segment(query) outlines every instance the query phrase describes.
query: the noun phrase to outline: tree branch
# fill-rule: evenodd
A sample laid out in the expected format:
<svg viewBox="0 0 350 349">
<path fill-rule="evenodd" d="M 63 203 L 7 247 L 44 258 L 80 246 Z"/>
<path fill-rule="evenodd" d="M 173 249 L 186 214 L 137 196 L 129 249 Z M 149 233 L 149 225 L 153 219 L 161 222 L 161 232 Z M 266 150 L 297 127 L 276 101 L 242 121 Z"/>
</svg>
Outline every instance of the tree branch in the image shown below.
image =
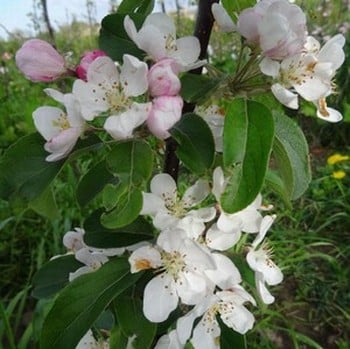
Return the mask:
<svg viewBox="0 0 350 349">
<path fill-rule="evenodd" d="M 193 35 L 199 39 L 201 49 L 199 59 L 203 59 L 207 58 L 207 49 L 214 21 L 212 14 L 211 9 L 212 4 L 220 1 L 218 0 L 200 0 L 198 5 L 198 9 L 195 27 Z M 176 154 L 177 142 L 172 138 L 167 138 L 166 143 L 164 172 L 170 174 L 176 182 L 177 180 L 179 168 L 179 160 Z M 196 104 L 185 103 L 183 109 L 183 114 L 193 112 Z M 203 67 L 202 66 L 189 72 L 192 74 L 201 75 Z"/>
</svg>

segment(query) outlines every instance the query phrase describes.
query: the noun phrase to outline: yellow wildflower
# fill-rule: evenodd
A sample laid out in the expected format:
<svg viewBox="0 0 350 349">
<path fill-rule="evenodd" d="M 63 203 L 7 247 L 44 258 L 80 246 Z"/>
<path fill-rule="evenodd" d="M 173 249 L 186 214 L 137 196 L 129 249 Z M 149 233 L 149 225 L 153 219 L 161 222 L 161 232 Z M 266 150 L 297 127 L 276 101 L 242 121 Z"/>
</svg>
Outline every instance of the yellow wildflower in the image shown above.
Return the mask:
<svg viewBox="0 0 350 349">
<path fill-rule="evenodd" d="M 336 179 L 341 179 L 345 177 L 346 175 L 345 171 L 341 170 L 337 170 L 339 171 L 335 171 L 332 173 L 332 177 Z"/>
<path fill-rule="evenodd" d="M 350 158 L 350 157 L 346 155 L 343 155 L 336 153 L 328 157 L 327 162 L 329 165 L 333 165 L 339 162 L 349 160 Z"/>
</svg>

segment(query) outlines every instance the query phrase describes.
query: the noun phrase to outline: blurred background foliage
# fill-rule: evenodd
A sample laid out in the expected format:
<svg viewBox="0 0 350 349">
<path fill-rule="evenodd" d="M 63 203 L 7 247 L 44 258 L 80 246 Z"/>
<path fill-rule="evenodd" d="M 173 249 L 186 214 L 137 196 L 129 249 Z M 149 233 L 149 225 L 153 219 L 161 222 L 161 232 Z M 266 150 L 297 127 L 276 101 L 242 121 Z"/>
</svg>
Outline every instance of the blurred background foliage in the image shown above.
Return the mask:
<svg viewBox="0 0 350 349">
<path fill-rule="evenodd" d="M 330 125 L 316 119 L 314 107 L 305 101 L 297 112 L 285 110 L 302 128 L 309 142 L 313 174 L 313 180 L 307 193 L 293 204 L 291 210 L 270 193 L 265 193 L 268 201 L 274 204 L 278 219 L 271 232 L 271 240 L 275 254 L 274 260 L 283 267 L 285 281 L 271 291 L 276 297 L 276 302 L 271 306 L 257 310 L 257 325 L 247 336 L 248 348 L 308 348 L 345 349 L 350 348 L 350 294 L 349 290 L 350 270 L 349 266 L 350 254 L 350 59 L 350 4 L 348 0 L 302 0 L 296 1 L 307 13 L 310 33 L 322 42 L 339 32 L 346 36 L 347 42 L 345 47 L 346 61 L 336 76 L 337 92 L 328 104 L 343 112 L 344 121 L 336 125 Z M 37 339 L 43 317 L 51 301 L 37 303 L 30 295 L 31 277 L 51 257 L 65 252 L 61 240 L 65 232 L 81 225 L 83 217 L 73 193 L 79 177 L 87 169 L 87 162 L 82 162 L 75 166 L 66 166 L 53 186 L 56 202 L 49 217 L 42 216 L 17 197 L 12 202 L 0 201 L 0 288 L 1 292 L 0 309 L 0 342 L 4 348 L 37 348 Z M 42 90 L 48 85 L 27 81 L 16 68 L 14 60 L 15 52 L 27 38 L 15 32 L 8 41 L 0 41 L 0 155 L 20 137 L 35 131 L 31 114 L 38 106 L 52 103 Z M 82 52 L 96 48 L 99 27 L 91 17 L 86 23 L 74 21 L 55 32 L 54 43 L 59 51 L 69 56 L 73 66 L 77 63 Z M 219 33 L 215 27 L 209 49 L 209 62 L 219 69 L 232 72 L 235 67 L 237 49 L 240 44 L 238 36 Z M 174 14 L 179 36 L 190 34 L 193 30 L 194 14 L 180 9 Z M 71 85 L 69 81 L 55 83 L 57 88 L 69 90 Z M 52 41 L 47 32 L 38 29 L 37 37 Z M 40 28 L 40 18 L 33 16 L 33 27 Z"/>
</svg>

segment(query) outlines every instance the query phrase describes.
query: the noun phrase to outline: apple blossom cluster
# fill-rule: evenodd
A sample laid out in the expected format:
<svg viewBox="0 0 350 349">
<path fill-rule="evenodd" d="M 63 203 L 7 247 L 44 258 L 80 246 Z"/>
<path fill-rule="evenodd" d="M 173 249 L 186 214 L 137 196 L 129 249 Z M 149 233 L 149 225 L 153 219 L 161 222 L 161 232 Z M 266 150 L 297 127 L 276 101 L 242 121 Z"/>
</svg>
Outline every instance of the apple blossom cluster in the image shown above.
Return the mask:
<svg viewBox="0 0 350 349">
<path fill-rule="evenodd" d="M 339 122 L 342 118 L 340 112 L 327 106 L 326 98 L 334 92 L 334 85 L 332 81 L 338 68 L 343 64 L 345 57 L 343 48 L 345 41 L 343 34 L 337 34 L 322 46 L 314 37 L 307 35 L 306 17 L 301 8 L 287 0 L 264 0 L 259 2 L 253 7 L 241 11 L 236 25 L 224 8 L 218 4 L 213 4 L 212 9 L 213 14 L 221 30 L 225 32 L 232 32 L 236 31 L 246 40 L 246 44 L 255 52 L 259 52 L 260 69 L 263 74 L 272 78 L 271 91 L 280 103 L 292 109 L 299 109 L 298 94 L 306 100 L 315 104 L 317 108 L 317 117 L 329 122 Z"/>
<path fill-rule="evenodd" d="M 143 301 L 143 309 L 145 317 L 152 322 L 164 322 L 172 312 L 180 305 L 186 305 L 190 310 L 177 320 L 176 328 L 171 332 L 160 339 L 156 348 L 183 348 L 189 339 L 195 348 L 219 348 L 220 328 L 215 316 L 219 315 L 224 323 L 238 333 L 243 334 L 252 328 L 255 320 L 249 309 L 249 304 L 256 307 L 256 301 L 242 285 L 242 278 L 238 269 L 230 258 L 225 253 L 231 251 L 239 242 L 243 233 L 255 235 L 255 239 L 247 249 L 246 260 L 248 265 L 255 274 L 256 290 L 262 302 L 269 305 L 275 301 L 265 285 L 277 285 L 283 280 L 283 274 L 271 259 L 271 250 L 264 239 L 267 232 L 275 219 L 275 215 L 262 215 L 262 211 L 272 209 L 262 205 L 261 194 L 244 209 L 233 214 L 226 213 L 219 205 L 220 196 L 225 190 L 226 182 L 221 167 L 217 167 L 214 171 L 211 189 L 208 181 L 199 179 L 180 196 L 175 182 L 170 175 L 162 173 L 153 177 L 150 184 L 150 192 L 144 192 L 141 214 L 151 216 L 154 227 L 160 232 L 155 243 L 142 246 L 134 250 L 129 257 L 132 274 L 144 270 L 154 270 L 155 276 L 149 281 L 144 290 Z M 201 207 L 201 203 L 210 197 L 215 199 L 210 207 Z M 196 319 L 201 319 L 195 327 L 194 324 Z"/>
<path fill-rule="evenodd" d="M 150 132 L 161 140 L 170 137 L 168 130 L 180 119 L 182 114 L 183 100 L 179 93 L 181 88 L 179 74 L 205 64 L 204 60 L 198 60 L 200 49 L 198 38 L 192 36 L 176 39 L 176 31 L 173 19 L 162 13 L 156 13 L 148 16 L 138 32 L 133 22 L 127 15 L 124 22 L 125 30 L 138 47 L 142 49 L 152 61 L 150 68 L 146 63 L 131 55 L 125 54 L 121 65 L 117 64 L 102 51 L 96 50 L 85 53 L 76 68 L 70 68 L 63 57 L 49 44 L 37 38 L 25 42 L 16 55 L 16 63 L 25 76 L 33 81 L 49 82 L 65 76 L 73 76 L 77 78 L 73 84 L 71 93 L 62 93 L 53 89 L 46 88 L 44 92 L 61 104 L 62 108 L 47 106 L 38 107 L 33 113 L 34 125 L 46 141 L 44 149 L 50 153 L 46 161 L 57 161 L 68 156 L 77 142 L 85 133 L 100 129 L 96 125 L 103 119 L 103 129 L 115 140 L 122 140 L 132 138 L 136 129 L 146 124 Z"/>
<path fill-rule="evenodd" d="M 219 348 L 220 328 L 216 317 L 218 314 L 227 326 L 240 334 L 244 334 L 253 327 L 255 320 L 250 308 L 257 305 L 256 299 L 243 287 L 240 271 L 226 253 L 231 253 L 241 240 L 246 241 L 246 234 L 255 235 L 253 242 L 243 247 L 246 252 L 246 264 L 255 274 L 256 293 L 263 303 L 270 304 L 275 300 L 265 285 L 278 285 L 284 279 L 280 269 L 271 259 L 272 250 L 268 246 L 265 237 L 276 216 L 262 213 L 271 210 L 272 206 L 263 206 L 261 194 L 244 209 L 233 214 L 226 213 L 220 206 L 218 202 L 225 189 L 226 182 L 221 168 L 217 167 L 214 171 L 211 189 L 208 181 L 200 178 L 180 196 L 175 182 L 170 175 L 163 173 L 154 176 L 150 184 L 150 192 L 143 192 L 143 206 L 140 214 L 150 216 L 154 226 L 159 233 L 154 243 L 142 242 L 128 247 L 101 249 L 87 246 L 83 239 L 85 231 L 81 227 L 67 233 L 63 236 L 63 243 L 69 254 L 74 254 L 76 260 L 84 265 L 69 275 L 69 282 L 81 275 L 96 271 L 112 257 L 128 253 L 131 273 L 148 270 L 152 270 L 155 275 L 145 287 L 143 297 L 143 313 L 149 321 L 157 323 L 165 321 L 176 308 L 185 306 L 189 309 L 177 321 L 175 329 L 160 338 L 155 348 L 183 348 L 189 339 L 195 348 Z M 203 201 L 212 198 L 210 207 L 199 207 Z M 87 333 L 85 337 L 90 338 L 92 333 Z M 201 320 L 194 326 L 196 319 Z"/>
</svg>

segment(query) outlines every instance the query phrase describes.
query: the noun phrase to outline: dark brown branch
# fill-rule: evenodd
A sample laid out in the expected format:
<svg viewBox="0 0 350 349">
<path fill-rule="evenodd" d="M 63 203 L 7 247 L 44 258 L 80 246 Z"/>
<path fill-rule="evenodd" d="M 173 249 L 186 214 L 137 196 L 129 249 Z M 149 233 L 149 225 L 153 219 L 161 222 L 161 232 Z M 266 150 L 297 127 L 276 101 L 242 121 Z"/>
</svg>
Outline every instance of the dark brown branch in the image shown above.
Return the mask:
<svg viewBox="0 0 350 349">
<path fill-rule="evenodd" d="M 199 59 L 205 59 L 207 56 L 207 49 L 209 41 L 214 20 L 212 15 L 211 8 L 212 4 L 217 2 L 220 0 L 200 0 L 198 5 L 198 9 L 195 27 L 194 34 L 199 40 L 201 48 Z M 164 172 L 169 174 L 177 181 L 179 166 L 179 160 L 176 154 L 176 149 L 177 145 L 175 140 L 173 138 L 169 138 L 166 142 L 165 161 L 164 168 Z M 196 104 L 184 103 L 183 114 L 193 112 Z M 202 72 L 202 67 L 190 71 L 190 73 L 200 75 Z"/>
</svg>

